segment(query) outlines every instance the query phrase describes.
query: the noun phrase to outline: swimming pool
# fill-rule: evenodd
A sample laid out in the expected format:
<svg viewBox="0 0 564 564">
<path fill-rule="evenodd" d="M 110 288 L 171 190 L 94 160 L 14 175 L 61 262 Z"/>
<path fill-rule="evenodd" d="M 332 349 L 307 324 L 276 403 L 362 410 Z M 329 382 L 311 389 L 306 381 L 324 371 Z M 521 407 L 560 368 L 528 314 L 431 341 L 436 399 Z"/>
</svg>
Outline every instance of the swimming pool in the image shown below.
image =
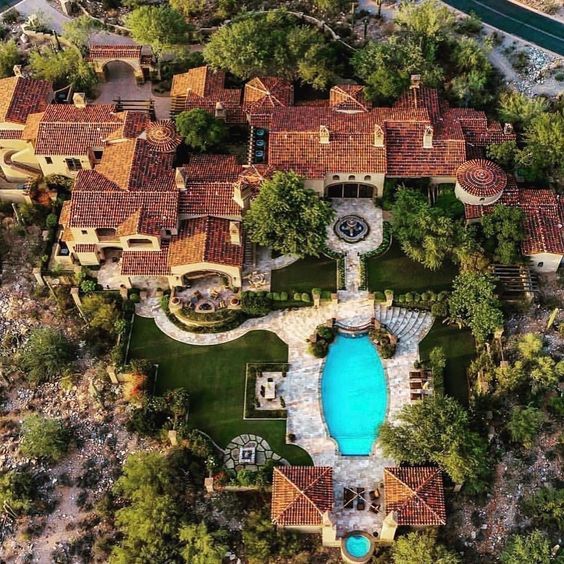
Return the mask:
<svg viewBox="0 0 564 564">
<path fill-rule="evenodd" d="M 350 555 L 356 558 L 364 558 L 370 552 L 371 544 L 370 540 L 364 535 L 360 534 L 352 534 L 346 538 L 345 542 L 345 546 L 347 550 Z"/>
<path fill-rule="evenodd" d="M 352 337 L 339 334 L 330 347 L 323 371 L 321 387 L 322 406 L 329 433 L 337 442 L 341 454 L 350 456 L 354 455 L 365 456 L 370 454 L 380 426 L 385 419 L 387 404 L 387 389 L 384 369 L 380 358 L 368 335 Z"/>
</svg>

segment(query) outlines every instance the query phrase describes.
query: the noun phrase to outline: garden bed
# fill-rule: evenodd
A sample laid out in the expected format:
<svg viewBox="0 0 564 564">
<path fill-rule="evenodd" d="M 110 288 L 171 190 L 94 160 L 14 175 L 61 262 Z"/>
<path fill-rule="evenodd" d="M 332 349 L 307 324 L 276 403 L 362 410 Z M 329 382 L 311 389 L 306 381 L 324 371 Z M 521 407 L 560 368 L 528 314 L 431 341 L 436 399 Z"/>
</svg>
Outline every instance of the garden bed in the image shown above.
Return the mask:
<svg viewBox="0 0 564 564">
<path fill-rule="evenodd" d="M 243 419 L 256 419 L 269 420 L 286 419 L 287 413 L 286 409 L 258 409 L 255 404 L 256 382 L 258 376 L 264 372 L 282 372 L 284 378 L 289 368 L 289 363 L 248 363 L 246 368 L 245 393 L 243 415 Z"/>
</svg>

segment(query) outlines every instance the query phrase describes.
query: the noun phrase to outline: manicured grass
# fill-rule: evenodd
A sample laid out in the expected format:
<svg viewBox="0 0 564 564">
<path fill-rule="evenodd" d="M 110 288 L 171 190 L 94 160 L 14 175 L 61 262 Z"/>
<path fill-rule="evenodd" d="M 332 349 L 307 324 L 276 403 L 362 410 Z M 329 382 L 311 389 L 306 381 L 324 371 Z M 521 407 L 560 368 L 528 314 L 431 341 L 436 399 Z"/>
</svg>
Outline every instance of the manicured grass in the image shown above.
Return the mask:
<svg viewBox="0 0 564 564">
<path fill-rule="evenodd" d="M 470 331 L 466 329 L 461 330 L 456 327 L 444 325 L 441 320 L 436 320 L 431 330 L 419 345 L 421 360 L 427 360 L 431 349 L 439 346 L 443 348 L 447 358 L 447 362 L 445 370 L 445 392 L 458 400 L 465 406 L 468 402 L 468 383 L 466 371 L 475 354 L 475 343 Z"/>
<path fill-rule="evenodd" d="M 336 291 L 336 260 L 322 256 L 320 257 L 308 257 L 301 259 L 290 265 L 282 269 L 272 271 L 271 290 L 274 292 L 309 291 L 313 288 L 318 288 L 329 291 Z"/>
<path fill-rule="evenodd" d="M 394 239 L 390 248 L 385 254 L 367 260 L 367 270 L 368 286 L 371 291 L 383 291 L 391 288 L 396 294 L 411 291 L 423 292 L 427 290 L 440 291 L 450 289 L 452 282 L 458 271 L 456 266 L 451 263 L 445 263 L 440 270 L 434 271 L 427 269 L 417 262 L 411 260 L 402 251 L 398 242 Z"/>
<path fill-rule="evenodd" d="M 206 432 L 221 446 L 225 447 L 230 440 L 241 433 L 251 433 L 259 435 L 266 439 L 277 453 L 286 458 L 293 464 L 312 464 L 309 455 L 302 449 L 285 443 L 285 421 L 243 421 L 243 409 L 245 385 L 245 367 L 248 362 L 274 361 L 286 362 L 288 358 L 287 345 L 273 333 L 266 331 L 253 331 L 238 339 L 221 345 L 204 346 L 188 345 L 173 340 L 160 331 L 151 319 L 135 317 L 130 346 L 130 358 L 144 358 L 158 365 L 158 375 L 155 392 L 161 394 L 167 390 L 182 386 L 190 391 L 190 425 Z"/>
</svg>

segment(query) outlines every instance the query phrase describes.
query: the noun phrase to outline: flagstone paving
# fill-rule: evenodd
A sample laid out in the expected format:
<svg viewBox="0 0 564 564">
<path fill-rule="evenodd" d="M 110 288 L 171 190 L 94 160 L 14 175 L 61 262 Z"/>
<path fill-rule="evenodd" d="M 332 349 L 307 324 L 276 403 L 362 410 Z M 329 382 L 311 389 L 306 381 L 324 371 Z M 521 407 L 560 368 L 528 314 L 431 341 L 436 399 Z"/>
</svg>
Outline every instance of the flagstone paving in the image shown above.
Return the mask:
<svg viewBox="0 0 564 564">
<path fill-rule="evenodd" d="M 277 463 L 287 465 L 288 461 L 284 459 L 274 452 L 267 441 L 263 438 L 257 435 L 251 434 L 243 434 L 234 438 L 227 446 L 224 450 L 224 464 L 226 468 L 237 470 L 243 468 L 251 471 L 255 471 L 260 467 L 265 465 L 268 461 L 272 460 Z M 240 448 L 255 447 L 255 464 L 240 464 L 239 459 Z"/>
<path fill-rule="evenodd" d="M 388 421 L 394 421 L 402 407 L 410 402 L 409 373 L 418 357 L 418 344 L 432 327 L 433 319 L 430 313 L 395 307 L 389 308 L 375 306 L 369 292 L 357 290 L 360 279 L 358 254 L 376 247 L 382 242 L 382 213 L 370 201 L 344 200 L 335 204 L 337 216 L 355 213 L 362 216 L 370 223 L 370 235 L 362 242 L 350 245 L 329 234 L 329 247 L 346 252 L 347 267 L 346 290 L 338 293 L 338 302 L 323 303 L 317 308 L 303 308 L 275 311 L 263 317 L 248 320 L 236 329 L 217 334 L 197 334 L 184 331 L 172 323 L 160 308 L 157 300 L 153 298 L 137 305 L 137 314 L 147 317 L 152 317 L 159 328 L 172 339 L 192 345 L 207 345 L 224 343 L 236 339 L 253 330 L 270 330 L 287 343 L 290 367 L 286 377 L 280 384 L 280 394 L 284 397 L 287 411 L 287 433 L 295 435 L 295 443 L 309 453 L 315 465 L 333 467 L 336 505 L 335 515 L 337 530 L 340 535 L 353 529 L 379 531 L 384 516 L 383 509 L 378 513 L 366 511 L 342 509 L 343 490 L 345 486 L 375 489 L 383 478 L 383 467 L 395 464 L 392 460 L 385 459 L 377 440 L 369 457 L 343 457 L 339 455 L 336 444 L 327 431 L 321 407 L 320 388 L 323 360 L 315 358 L 307 352 L 307 339 L 314 333 L 316 326 L 335 317 L 341 325 L 353 327 L 367 324 L 375 317 L 400 339 L 393 359 L 383 360 L 388 382 Z"/>
</svg>

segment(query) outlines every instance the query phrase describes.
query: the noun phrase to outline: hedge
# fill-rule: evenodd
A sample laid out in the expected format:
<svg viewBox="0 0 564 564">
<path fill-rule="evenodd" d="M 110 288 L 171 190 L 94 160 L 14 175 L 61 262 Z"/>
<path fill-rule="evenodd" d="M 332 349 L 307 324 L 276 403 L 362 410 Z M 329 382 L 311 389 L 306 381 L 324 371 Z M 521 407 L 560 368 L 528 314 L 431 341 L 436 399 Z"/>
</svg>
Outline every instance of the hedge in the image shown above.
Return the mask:
<svg viewBox="0 0 564 564">
<path fill-rule="evenodd" d="M 361 255 L 360 258 L 360 281 L 359 290 L 368 290 L 367 269 L 367 263 L 368 259 L 380 256 L 386 253 L 390 248 L 392 241 L 392 235 L 391 224 L 385 220 L 383 223 L 383 239 L 380 245 L 376 248 Z"/>
<path fill-rule="evenodd" d="M 287 415 L 286 409 L 272 410 L 260 410 L 256 408 L 255 403 L 256 379 L 258 374 L 264 372 L 283 372 L 284 378 L 289 369 L 289 363 L 262 363 L 258 364 L 247 364 L 246 371 L 246 390 L 244 412 L 244 419 L 285 419 Z"/>
</svg>

